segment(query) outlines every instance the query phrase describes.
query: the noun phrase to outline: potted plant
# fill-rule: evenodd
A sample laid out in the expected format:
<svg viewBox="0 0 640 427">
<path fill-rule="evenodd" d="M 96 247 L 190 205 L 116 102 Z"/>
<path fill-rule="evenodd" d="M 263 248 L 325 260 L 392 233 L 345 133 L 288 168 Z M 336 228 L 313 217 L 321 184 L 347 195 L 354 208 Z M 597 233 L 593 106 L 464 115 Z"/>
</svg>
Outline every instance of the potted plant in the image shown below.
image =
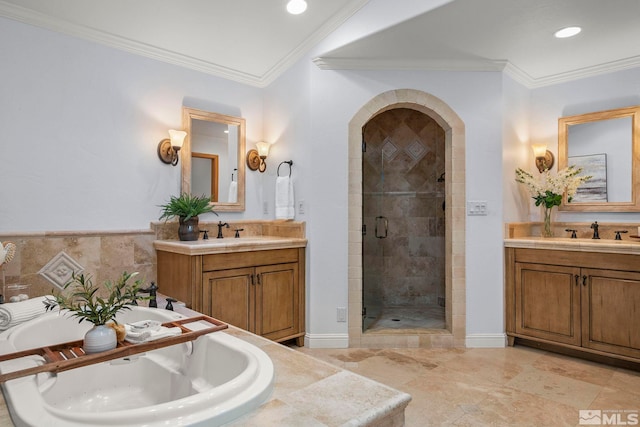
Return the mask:
<svg viewBox="0 0 640 427">
<path fill-rule="evenodd" d="M 130 309 L 130 305 L 137 305 L 137 300 L 146 298 L 137 296 L 143 281 L 137 279 L 132 285 L 128 281 L 139 273 L 123 273 L 116 282 L 106 281 L 104 285 L 108 295 L 104 297 L 98 296 L 100 287 L 93 284 L 91 276 L 82 274 L 77 275 L 72 272 L 72 277 L 63 287 L 63 293 L 54 294 L 54 299 L 47 299 L 44 303 L 47 311 L 57 308 L 68 310 L 73 316 L 79 318 L 79 323 L 87 321 L 95 326 L 87 332 L 84 338 L 83 350 L 89 354 L 114 349 L 117 345 L 116 330 L 106 324 L 112 320 L 116 325 L 115 317 L 118 312 Z"/>
<path fill-rule="evenodd" d="M 210 202 L 210 198 L 204 195 L 200 196 L 194 196 L 187 193 L 182 193 L 179 197 L 171 196 L 169 202 L 160 206 L 162 209 L 162 214 L 159 218 L 167 220 L 174 217 L 179 217 L 179 229 L 178 231 L 179 239 L 183 241 L 191 241 L 198 240 L 199 234 L 199 230 L 198 226 L 199 220 L 198 216 L 203 213 L 212 212 L 217 215 L 213 210 L 213 207 Z"/>
</svg>

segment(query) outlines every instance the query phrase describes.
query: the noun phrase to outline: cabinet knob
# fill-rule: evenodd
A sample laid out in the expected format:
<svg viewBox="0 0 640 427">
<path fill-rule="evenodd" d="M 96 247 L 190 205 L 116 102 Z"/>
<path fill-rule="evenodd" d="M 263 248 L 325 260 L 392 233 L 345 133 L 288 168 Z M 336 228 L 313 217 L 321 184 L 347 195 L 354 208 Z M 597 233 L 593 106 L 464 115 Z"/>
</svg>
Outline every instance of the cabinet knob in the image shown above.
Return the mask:
<svg viewBox="0 0 640 427">
<path fill-rule="evenodd" d="M 575 280 L 575 285 L 578 286 L 579 284 L 579 278 L 580 278 L 578 274 L 577 274 L 574 276 Z"/>
<path fill-rule="evenodd" d="M 582 277 L 582 282 L 583 286 L 587 286 L 587 277 L 588 276 L 584 275 Z"/>
</svg>

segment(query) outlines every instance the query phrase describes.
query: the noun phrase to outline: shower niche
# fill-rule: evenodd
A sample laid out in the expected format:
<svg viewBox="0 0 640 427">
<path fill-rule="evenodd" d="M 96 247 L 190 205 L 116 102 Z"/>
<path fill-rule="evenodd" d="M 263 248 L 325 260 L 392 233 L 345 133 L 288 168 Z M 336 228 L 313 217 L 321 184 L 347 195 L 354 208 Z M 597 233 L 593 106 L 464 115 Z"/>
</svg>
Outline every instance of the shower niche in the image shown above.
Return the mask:
<svg viewBox="0 0 640 427">
<path fill-rule="evenodd" d="M 385 331 L 397 329 L 445 329 L 445 173 L 445 132 L 434 120 L 424 113 L 406 108 L 396 108 L 384 111 L 369 120 L 363 128 L 362 181 L 363 231 L 362 248 L 363 284 L 362 288 L 363 314 L 363 332 Z"/>
</svg>

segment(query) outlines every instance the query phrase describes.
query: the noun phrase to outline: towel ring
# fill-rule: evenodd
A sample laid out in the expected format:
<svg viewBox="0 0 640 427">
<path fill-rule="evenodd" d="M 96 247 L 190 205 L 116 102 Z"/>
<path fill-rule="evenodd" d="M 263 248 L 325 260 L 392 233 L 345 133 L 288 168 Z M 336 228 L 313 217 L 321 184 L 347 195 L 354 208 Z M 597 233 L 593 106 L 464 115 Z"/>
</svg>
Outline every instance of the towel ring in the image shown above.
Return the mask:
<svg viewBox="0 0 640 427">
<path fill-rule="evenodd" d="M 279 164 L 277 171 L 277 176 L 281 176 L 279 174 L 280 166 L 281 166 L 286 163 L 287 164 L 289 165 L 289 177 L 291 177 L 291 176 L 293 161 L 291 160 L 287 161 L 284 161 Z"/>
</svg>

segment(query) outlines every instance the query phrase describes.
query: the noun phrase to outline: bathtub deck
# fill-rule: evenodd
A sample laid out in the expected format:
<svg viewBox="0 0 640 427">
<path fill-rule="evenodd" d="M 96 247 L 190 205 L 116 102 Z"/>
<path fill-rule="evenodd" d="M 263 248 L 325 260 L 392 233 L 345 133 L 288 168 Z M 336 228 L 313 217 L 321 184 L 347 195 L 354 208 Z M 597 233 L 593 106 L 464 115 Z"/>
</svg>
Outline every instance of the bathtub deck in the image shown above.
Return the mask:
<svg viewBox="0 0 640 427">
<path fill-rule="evenodd" d="M 259 347 L 272 359 L 275 370 L 275 386 L 272 394 L 257 410 L 231 422 L 226 426 L 261 426 L 298 427 L 302 425 L 315 426 L 365 426 L 398 427 L 404 425 L 404 411 L 410 400 L 409 395 L 351 372 L 342 369 L 274 342 L 229 325 L 228 329 L 216 333 L 227 333 Z M 12 426 L 4 400 L 0 398 L 0 426 Z M 175 311 L 190 316 L 200 314 L 178 306 Z M 164 307 L 159 301 L 158 306 Z"/>
</svg>

